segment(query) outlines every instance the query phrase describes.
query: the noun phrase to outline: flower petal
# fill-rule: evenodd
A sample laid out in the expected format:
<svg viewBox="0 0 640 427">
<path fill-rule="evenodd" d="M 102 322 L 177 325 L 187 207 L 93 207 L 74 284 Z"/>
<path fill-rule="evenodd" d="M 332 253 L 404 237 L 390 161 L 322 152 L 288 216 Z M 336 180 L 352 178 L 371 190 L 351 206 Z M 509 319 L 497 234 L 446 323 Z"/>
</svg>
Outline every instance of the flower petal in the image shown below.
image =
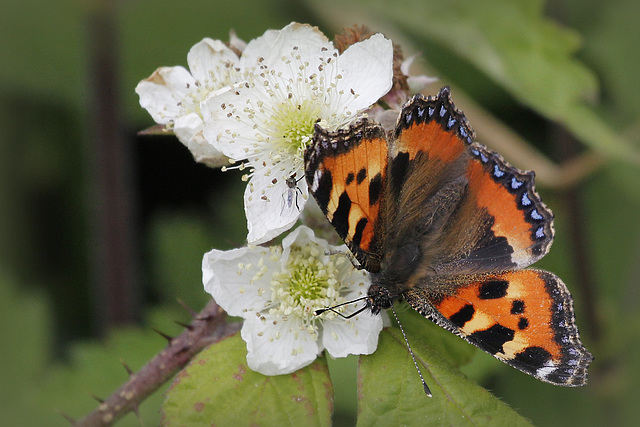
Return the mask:
<svg viewBox="0 0 640 427">
<path fill-rule="evenodd" d="M 173 130 L 178 139 L 187 147 L 197 162 L 203 163 L 213 167 L 217 167 L 228 164 L 228 159 L 203 137 L 203 122 L 201 117 L 195 113 L 190 113 L 177 118 L 174 122 Z"/>
<path fill-rule="evenodd" d="M 189 113 L 179 117 L 177 117 L 174 121 L 173 131 L 180 141 L 188 147 L 190 148 L 190 142 L 198 133 L 202 132 L 203 126 L 203 122 L 200 116 L 195 113 Z"/>
<path fill-rule="evenodd" d="M 329 353 L 334 357 L 345 357 L 349 354 L 370 354 L 374 352 L 377 347 L 379 334 L 383 326 L 383 318 L 379 315 L 373 315 L 370 311 L 365 311 L 350 319 L 346 319 L 336 316 L 330 320 L 325 320 L 323 324 L 322 343 Z"/>
<path fill-rule="evenodd" d="M 254 154 L 258 145 L 259 133 L 256 129 L 256 123 L 249 117 L 241 111 L 243 106 L 256 99 L 255 90 L 244 88 L 234 88 L 222 93 L 216 93 L 209 96 L 201 103 L 201 113 L 205 124 L 203 134 L 206 140 L 218 150 L 230 158 L 238 161 L 249 157 Z"/>
<path fill-rule="evenodd" d="M 277 73 L 284 72 L 288 75 L 295 76 L 298 71 L 301 64 L 306 62 L 305 69 L 309 70 L 308 74 L 316 73 L 318 66 L 323 61 L 320 57 L 323 51 L 328 55 L 336 51 L 332 44 L 324 34 L 316 28 L 309 25 L 292 22 L 281 30 L 272 45 L 265 58 L 264 62 L 269 68 Z"/>
<path fill-rule="evenodd" d="M 202 84 L 216 89 L 223 85 L 231 83 L 229 73 L 235 74 L 234 68 L 239 59 L 237 55 L 221 41 L 205 38 L 191 48 L 187 56 L 187 60 L 191 73 L 196 81 Z"/>
<path fill-rule="evenodd" d="M 244 40 L 239 38 L 233 29 L 231 29 L 229 35 L 229 46 L 236 51 L 241 53 L 246 49 L 247 45 L 247 44 Z"/>
<path fill-rule="evenodd" d="M 393 68 L 393 43 L 380 34 L 375 34 L 366 40 L 351 45 L 339 58 L 339 67 L 343 76 L 338 82 L 338 87 L 345 93 L 343 106 L 354 114 L 376 102 L 392 88 Z M 352 89 L 356 96 L 350 96 Z"/>
<path fill-rule="evenodd" d="M 425 87 L 434 82 L 438 81 L 438 78 L 434 77 L 430 77 L 426 75 L 420 75 L 418 76 L 409 76 L 407 79 L 407 83 L 409 87 L 409 93 L 417 93 L 422 91 Z"/>
<path fill-rule="evenodd" d="M 184 108 L 184 103 L 188 101 L 189 86 L 196 84 L 191 74 L 183 67 L 177 66 L 175 67 L 163 67 L 159 68 L 148 78 L 140 82 L 137 86 L 135 90 L 140 97 L 140 105 L 148 111 L 156 123 L 162 124 L 166 124 L 183 114 Z"/>
<path fill-rule="evenodd" d="M 308 198 L 308 190 L 306 182 L 303 180 L 298 183 L 299 190 L 288 187 L 285 176 L 277 177 L 265 175 L 266 169 L 260 169 L 255 172 L 245 190 L 245 213 L 247 218 L 248 230 L 247 241 L 252 244 L 260 244 L 270 240 L 292 227 L 295 223 Z M 294 206 L 289 206 L 291 201 Z"/>
<path fill-rule="evenodd" d="M 317 247 L 318 256 L 329 256 L 328 253 L 333 250 L 340 248 L 329 245 L 326 240 L 316 237 L 314 231 L 303 224 L 295 229 L 285 237 L 283 238 L 282 243 L 283 252 L 282 253 L 281 265 L 284 270 L 287 263 L 292 246 L 301 247 Z M 352 266 L 350 270 L 354 270 Z"/>
<path fill-rule="evenodd" d="M 246 247 L 227 251 L 213 250 L 204 255 L 202 264 L 204 288 L 229 315 L 244 317 L 255 317 L 254 313 L 264 309 L 270 295 L 269 280 L 251 280 L 261 275 L 270 274 L 280 268 L 279 257 L 272 258 L 272 252 L 267 248 L 259 247 L 251 248 Z"/>
<path fill-rule="evenodd" d="M 302 327 L 299 319 L 291 319 L 285 320 L 264 315 L 264 317 L 251 316 L 246 319 L 241 331 L 241 336 L 246 343 L 248 352 L 247 361 L 250 368 L 255 371 L 267 375 L 278 375 L 291 373 L 313 362 L 322 349 L 318 344 L 317 340 Z"/>
<path fill-rule="evenodd" d="M 268 30 L 261 36 L 252 40 L 248 43 L 243 51 L 240 60 L 241 67 L 254 67 L 264 60 L 265 54 L 270 51 L 281 30 Z"/>
</svg>

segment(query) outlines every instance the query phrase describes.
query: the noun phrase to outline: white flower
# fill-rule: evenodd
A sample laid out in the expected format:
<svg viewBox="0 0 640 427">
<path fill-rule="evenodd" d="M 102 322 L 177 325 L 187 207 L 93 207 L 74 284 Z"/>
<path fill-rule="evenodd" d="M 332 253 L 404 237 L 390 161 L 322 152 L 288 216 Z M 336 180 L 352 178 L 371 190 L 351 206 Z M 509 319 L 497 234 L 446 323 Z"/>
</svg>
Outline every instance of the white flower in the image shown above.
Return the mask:
<svg viewBox="0 0 640 427">
<path fill-rule="evenodd" d="M 291 227 L 296 221 L 308 197 L 308 191 L 304 176 L 303 152 L 313 134 L 315 124 L 319 119 L 323 127 L 334 130 L 345 126 L 389 91 L 392 85 L 393 71 L 393 50 L 391 42 L 379 34 L 352 45 L 340 55 L 329 40 L 313 26 L 293 23 L 278 31 L 270 31 L 247 45 L 242 57 L 246 65 L 255 60 L 258 67 L 252 75 L 229 91 L 210 95 L 201 105 L 205 124 L 204 137 L 225 155 L 236 161 L 246 160 L 242 167 L 248 166 L 250 181 L 245 192 L 245 209 L 248 225 L 248 242 L 258 244 L 268 241 Z"/>
<path fill-rule="evenodd" d="M 335 247 L 316 237 L 311 229 L 301 226 L 284 238 L 281 247 L 247 247 L 226 251 L 212 250 L 203 257 L 203 279 L 205 290 L 211 294 L 219 305 L 231 315 L 244 318 L 241 335 L 248 348 L 247 362 L 251 369 L 266 375 L 277 375 L 291 373 L 311 363 L 325 348 L 333 357 L 344 357 L 349 354 L 370 354 L 376 349 L 379 334 L 383 326 L 382 316 L 372 315 L 368 310 L 350 319 L 345 319 L 330 311 L 316 317 L 314 310 L 336 305 L 365 295 L 370 283 L 366 273 L 355 269 L 344 254 L 335 254 L 335 250 L 346 250 L 345 246 Z M 354 310 L 344 305 L 336 310 L 346 313 Z"/>
<path fill-rule="evenodd" d="M 190 150 L 196 161 L 215 166 L 220 165 L 223 155 L 205 140 L 202 133 L 204 124 L 199 105 L 209 94 L 230 89 L 230 86 L 244 79 L 238 56 L 221 41 L 205 38 L 190 49 L 187 58 L 190 72 L 181 66 L 159 68 L 148 78 L 140 82 L 135 89 L 140 97 L 140 103 L 143 108 L 147 109 L 156 123 L 162 124 L 174 132 L 178 139 Z M 235 45 L 242 47 L 242 42 L 232 37 Z"/>
</svg>

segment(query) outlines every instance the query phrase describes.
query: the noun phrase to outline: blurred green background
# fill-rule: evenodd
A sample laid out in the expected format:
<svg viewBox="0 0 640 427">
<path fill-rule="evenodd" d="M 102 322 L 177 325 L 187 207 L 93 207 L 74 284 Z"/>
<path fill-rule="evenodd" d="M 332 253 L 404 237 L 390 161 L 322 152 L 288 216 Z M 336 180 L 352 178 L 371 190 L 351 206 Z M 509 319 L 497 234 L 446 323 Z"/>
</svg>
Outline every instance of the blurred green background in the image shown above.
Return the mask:
<svg viewBox="0 0 640 427">
<path fill-rule="evenodd" d="M 120 359 L 136 370 L 166 345 L 150 328 L 176 335 L 181 330 L 172 321 L 188 321 L 188 314 L 176 302 L 179 298 L 198 311 L 209 300 L 202 290 L 200 267 L 202 254 L 213 247 L 225 249 L 243 244 L 245 235 L 240 174 L 218 172 L 197 164 L 174 137 L 140 137 L 135 133 L 154 124 L 139 106 L 134 86 L 161 65 L 185 65 L 188 48 L 206 36 L 226 40 L 231 28 L 246 41 L 295 20 L 319 26 L 329 36 L 354 24 L 365 24 L 399 42 L 407 55 L 422 54 L 415 74 L 426 72 L 441 79 L 424 92 L 434 94 L 442 84 L 452 85 L 454 99 L 478 133 L 478 140 L 503 153 L 517 167 L 537 170 L 539 191 L 556 215 L 557 238 L 550 254 L 539 265 L 560 275 L 574 294 L 577 321 L 585 344 L 595 356 L 588 385 L 581 389 L 561 389 L 540 383 L 480 354 L 466 372 L 537 425 L 636 425 L 640 410 L 636 401 L 640 391 L 640 118 L 639 2 L 635 0 L 484 1 L 282 0 L 248 1 L 28 1 L 5 3 L 0 19 L 0 383 L 0 417 L 13 425 L 66 425 L 55 409 L 79 418 L 97 405 L 86 393 L 105 397 L 127 378 Z M 350 426 L 356 414 L 354 384 L 336 384 L 336 423 Z M 145 425 L 157 425 L 162 394 L 157 393 L 140 407 Z M 353 373 L 354 359 L 335 367 Z M 139 425 L 131 414 L 119 425 Z"/>
</svg>

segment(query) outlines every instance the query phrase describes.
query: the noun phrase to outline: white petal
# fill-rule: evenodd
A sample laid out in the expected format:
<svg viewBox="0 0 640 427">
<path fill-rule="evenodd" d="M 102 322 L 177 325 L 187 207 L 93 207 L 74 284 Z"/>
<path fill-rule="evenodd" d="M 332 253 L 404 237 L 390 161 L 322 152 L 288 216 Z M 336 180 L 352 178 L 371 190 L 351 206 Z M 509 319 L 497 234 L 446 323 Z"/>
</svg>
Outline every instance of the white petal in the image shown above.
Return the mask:
<svg viewBox="0 0 640 427">
<path fill-rule="evenodd" d="M 195 113 L 190 113 L 183 116 L 177 117 L 174 121 L 174 133 L 183 144 L 189 147 L 192 138 L 203 130 L 203 122 L 200 116 Z"/>
<path fill-rule="evenodd" d="M 420 92 L 428 85 L 439 80 L 435 77 L 431 77 L 424 75 L 420 75 L 418 76 L 410 76 L 406 79 L 408 84 L 410 93 L 416 93 Z"/>
<path fill-rule="evenodd" d="M 425 75 L 413 76 L 410 75 L 410 70 L 411 66 L 415 60 L 418 56 L 418 54 L 414 54 L 402 62 L 400 69 L 402 73 L 406 76 L 410 94 L 421 92 L 427 85 L 433 83 L 439 79 L 435 77 L 430 77 Z"/>
<path fill-rule="evenodd" d="M 229 164 L 229 159 L 216 149 L 204 139 L 202 132 L 196 134 L 189 140 L 188 147 L 195 160 L 200 163 L 202 163 L 210 167 L 215 168 L 221 167 Z"/>
<path fill-rule="evenodd" d="M 409 76 L 411 66 L 415 60 L 419 55 L 420 54 L 415 54 L 407 58 L 402 62 L 400 66 L 400 70 L 405 76 Z"/>
<path fill-rule="evenodd" d="M 326 36 L 315 27 L 305 24 L 301 24 L 293 22 L 282 29 L 279 33 L 277 38 L 273 43 L 269 52 L 265 57 L 265 64 L 277 72 L 285 72 L 291 74 L 299 71 L 300 62 L 295 60 L 295 56 L 299 56 L 303 62 L 308 62 L 308 74 L 316 73 L 318 65 L 321 63 L 320 55 L 329 55 L 336 50 Z M 294 59 L 293 64 L 287 64 L 282 58 Z"/>
<path fill-rule="evenodd" d="M 211 144 L 206 141 L 203 135 L 203 122 L 200 116 L 195 113 L 190 113 L 175 120 L 173 129 L 176 136 L 190 151 L 196 161 L 207 165 L 211 167 L 219 167 L 228 164 L 228 158 L 219 151 Z"/>
<path fill-rule="evenodd" d="M 229 37 L 229 45 L 234 49 L 240 52 L 242 52 L 246 49 L 247 45 L 247 44 L 244 40 L 239 38 L 235 32 L 234 30 L 230 30 Z"/>
<path fill-rule="evenodd" d="M 290 250 L 291 246 L 303 247 L 309 245 L 317 245 L 324 250 L 328 249 L 331 246 L 324 240 L 316 237 L 314 231 L 308 227 L 303 225 L 298 227 L 286 236 L 282 241 L 283 253 L 283 258 Z"/>
<path fill-rule="evenodd" d="M 365 311 L 350 319 L 346 320 L 336 316 L 332 320 L 327 320 L 323 323 L 322 342 L 327 351 L 334 357 L 345 357 L 349 354 L 370 354 L 374 352 L 377 347 L 379 334 L 383 326 L 383 318 L 379 315 L 373 315 L 370 311 Z"/>
<path fill-rule="evenodd" d="M 254 316 L 248 317 L 245 321 L 240 334 L 246 343 L 248 352 L 247 361 L 250 368 L 255 371 L 267 375 L 278 375 L 291 373 L 313 362 L 322 349 L 317 342 L 301 325 L 300 321 L 294 319 L 284 320 L 266 315 L 263 319 Z"/>
<path fill-rule="evenodd" d="M 252 244 L 259 244 L 269 241 L 294 225 L 303 209 L 308 196 L 307 182 L 299 181 L 299 187 L 302 194 L 296 192 L 291 195 L 284 176 L 264 175 L 269 169 L 261 168 L 255 172 L 245 190 L 245 210 L 248 226 L 248 242 Z M 297 193 L 298 208 L 287 209 L 290 195 L 295 199 Z M 272 183 L 275 178 L 277 183 Z"/>
<path fill-rule="evenodd" d="M 392 88 L 393 70 L 393 43 L 380 34 L 375 34 L 368 39 L 350 46 L 339 58 L 339 63 L 343 79 L 338 80 L 338 86 L 344 93 L 346 97 L 343 104 L 346 108 L 354 114 L 358 111 L 367 108 L 388 92 Z M 350 96 L 352 89 L 357 96 Z"/>
<path fill-rule="evenodd" d="M 346 302 L 366 295 L 371 284 L 369 273 L 364 270 L 359 270 L 353 267 L 352 262 L 344 262 L 339 268 L 339 273 L 337 273 L 340 283 L 341 283 L 349 288 L 340 292 Z"/>
<path fill-rule="evenodd" d="M 240 60 L 241 67 L 252 67 L 259 63 L 271 49 L 281 30 L 267 30 L 263 35 L 250 41 L 246 46 L 242 53 Z"/>
<path fill-rule="evenodd" d="M 230 158 L 238 161 L 254 155 L 258 146 L 259 129 L 254 128 L 255 122 L 248 117 L 243 110 L 248 104 L 259 96 L 255 95 L 256 90 L 239 88 L 234 88 L 222 93 L 213 94 L 201 103 L 201 111 L 204 122 L 204 137 L 210 144 Z"/>
<path fill-rule="evenodd" d="M 190 87 L 195 84 L 195 81 L 189 72 L 183 67 L 178 66 L 176 67 L 163 67 L 159 68 L 148 78 L 140 82 L 137 86 L 135 90 L 140 97 L 140 105 L 148 111 L 156 123 L 162 124 L 166 124 L 183 114 L 184 109 L 188 101 L 187 95 L 190 91 Z"/>
<path fill-rule="evenodd" d="M 312 246 L 317 247 L 318 253 L 321 256 L 337 248 L 328 244 L 326 240 L 316 237 L 314 231 L 310 228 L 304 225 L 301 225 L 295 229 L 285 237 L 282 239 L 282 246 L 283 250 L 281 260 L 281 265 L 283 269 L 286 267 L 291 249 L 292 246 L 299 247 L 307 247 Z"/>
<path fill-rule="evenodd" d="M 187 58 L 190 70 L 194 78 L 201 83 L 210 86 L 217 87 L 228 84 L 228 77 L 227 72 L 234 67 L 238 60 L 237 55 L 222 42 L 219 40 L 213 40 L 209 38 L 205 38 L 190 49 Z"/>
<path fill-rule="evenodd" d="M 280 268 L 279 261 L 270 259 L 270 249 L 261 247 L 249 248 L 245 247 L 228 251 L 212 250 L 204 255 L 202 267 L 203 271 L 203 281 L 205 289 L 227 313 L 233 316 L 252 317 L 256 311 L 263 310 L 270 295 L 270 287 L 271 273 Z M 263 263 L 267 271 L 261 280 L 254 279 Z"/>
</svg>

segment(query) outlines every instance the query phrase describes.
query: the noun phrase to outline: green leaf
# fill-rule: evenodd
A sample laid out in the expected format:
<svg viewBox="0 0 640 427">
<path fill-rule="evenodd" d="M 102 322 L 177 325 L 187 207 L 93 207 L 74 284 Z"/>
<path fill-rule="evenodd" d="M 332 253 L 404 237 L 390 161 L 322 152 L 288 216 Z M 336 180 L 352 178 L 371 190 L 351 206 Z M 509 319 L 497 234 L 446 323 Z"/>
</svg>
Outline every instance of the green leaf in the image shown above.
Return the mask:
<svg viewBox="0 0 640 427">
<path fill-rule="evenodd" d="M 239 334 L 238 334 L 205 348 L 176 378 L 169 391 L 162 408 L 164 425 L 297 425 L 312 426 L 329 425 L 333 406 L 333 391 L 325 358 L 319 358 L 309 366 L 289 375 L 267 376 L 251 371 L 246 364 L 246 347 Z"/>
<path fill-rule="evenodd" d="M 471 346 L 423 318 L 419 319 L 412 313 L 399 313 L 423 375 L 433 394 L 431 398 L 425 395 L 418 375 L 399 328 L 387 328 L 381 334 L 378 348 L 373 355 L 361 357 L 359 376 L 359 391 L 360 401 L 358 425 L 368 426 L 373 425 L 501 425 L 520 426 L 531 425 L 528 421 L 488 391 L 465 377 L 457 366 L 470 360 L 474 350 Z M 443 332 L 465 345 L 459 345 L 444 337 Z M 416 328 L 417 319 L 423 321 L 421 327 Z"/>
</svg>

